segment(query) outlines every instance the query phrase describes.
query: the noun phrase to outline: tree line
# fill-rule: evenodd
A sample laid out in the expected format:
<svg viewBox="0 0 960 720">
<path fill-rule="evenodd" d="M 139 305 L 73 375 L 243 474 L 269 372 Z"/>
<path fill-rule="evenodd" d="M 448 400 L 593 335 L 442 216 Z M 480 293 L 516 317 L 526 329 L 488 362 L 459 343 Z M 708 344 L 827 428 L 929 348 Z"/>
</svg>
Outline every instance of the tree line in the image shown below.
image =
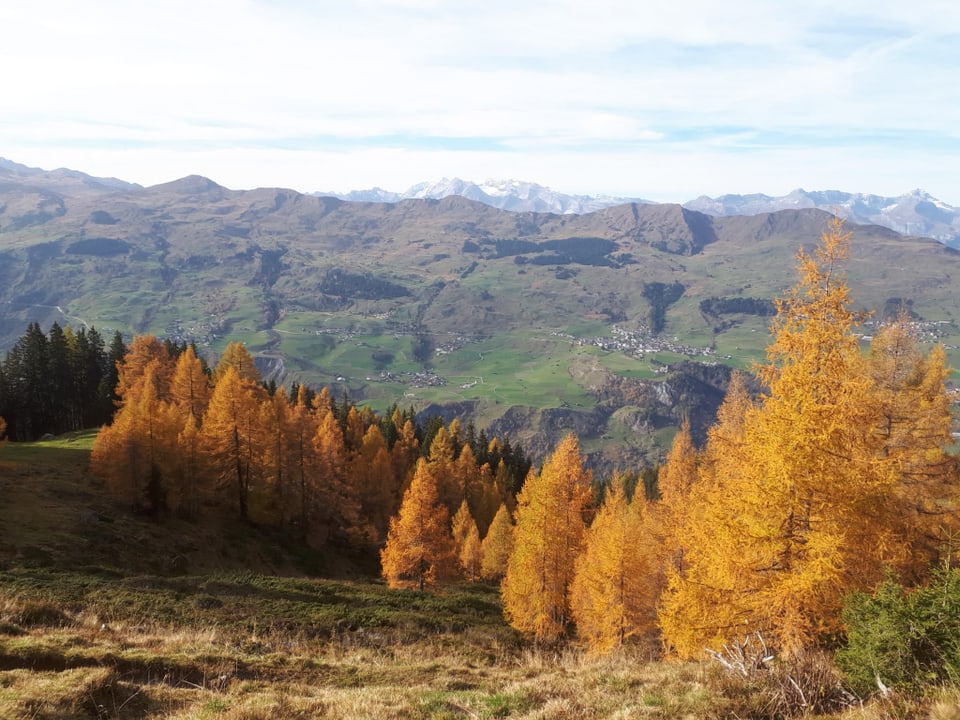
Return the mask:
<svg viewBox="0 0 960 720">
<path fill-rule="evenodd" d="M 35 440 L 47 433 L 56 434 L 97 426 L 109 421 L 115 409 L 116 363 L 123 358 L 126 348 L 119 332 L 114 335 L 109 345 L 95 328 L 65 329 L 55 322 L 45 335 L 38 323 L 33 322 L 0 363 L 0 416 L 6 420 L 9 438 L 16 441 Z"/>
<path fill-rule="evenodd" d="M 799 252 L 797 285 L 777 302 L 766 362 L 755 369 L 763 391 L 752 395 L 745 374 L 736 373 L 703 448 L 695 448 L 685 422 L 659 472 L 656 493 L 632 492 L 619 474 L 608 481 L 602 502 L 573 435 L 567 437 L 540 468 L 529 472 L 512 512 L 507 553 L 499 568 L 505 617 L 523 634 L 548 643 L 575 634 L 602 653 L 636 637 L 659 639 L 668 653 L 688 659 L 759 632 L 775 650 L 791 655 L 811 646 L 836 644 L 846 631 L 842 608 L 853 592 L 871 592 L 892 574 L 908 586 L 922 584 L 950 552 L 957 532 L 958 460 L 945 451 L 952 444 L 948 371 L 941 345 L 922 353 L 905 314 L 876 333 L 866 354 L 854 329 L 865 318 L 853 311 L 842 269 L 851 236 L 834 220 L 814 253 Z M 384 575 L 391 584 L 434 583 L 459 555 L 461 573 L 467 573 L 465 540 L 455 538 L 447 518 L 436 511 L 435 486 L 443 479 L 423 467 L 391 524 L 382 558 Z"/>
<path fill-rule="evenodd" d="M 101 428 L 94 442 L 90 466 L 114 497 L 138 511 L 159 517 L 169 513 L 187 516 L 229 512 L 246 521 L 277 528 L 317 548 L 331 543 L 360 548 L 382 544 L 391 516 L 395 514 L 419 460 L 445 468 L 440 497 L 452 514 L 466 499 L 485 532 L 501 504 L 510 503 L 530 464 L 522 448 L 453 422 L 446 426 L 439 417 L 417 424 L 413 411 L 393 408 L 383 415 L 343 400 L 338 403 L 325 387 L 318 393 L 301 384 L 288 391 L 262 382 L 252 356 L 241 343 L 229 343 L 215 368 L 209 371 L 191 346 L 177 352 L 153 336 L 136 336 L 117 367 L 117 411 L 112 423 Z"/>
</svg>

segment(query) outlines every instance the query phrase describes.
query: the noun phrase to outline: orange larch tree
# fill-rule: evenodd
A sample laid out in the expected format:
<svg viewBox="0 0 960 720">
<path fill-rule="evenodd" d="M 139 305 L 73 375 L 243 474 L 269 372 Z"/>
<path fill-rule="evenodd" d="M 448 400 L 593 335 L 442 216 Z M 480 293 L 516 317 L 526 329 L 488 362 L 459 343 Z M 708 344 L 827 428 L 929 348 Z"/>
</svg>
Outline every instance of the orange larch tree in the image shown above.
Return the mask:
<svg viewBox="0 0 960 720">
<path fill-rule="evenodd" d="M 390 587 L 415 586 L 420 590 L 456 574 L 455 550 L 450 528 L 450 518 L 446 508 L 440 501 L 437 491 L 436 480 L 426 461 L 422 459 L 418 462 L 412 481 L 404 496 L 398 515 L 391 519 L 386 544 L 381 553 L 382 574 Z"/>
<path fill-rule="evenodd" d="M 636 494 L 632 503 L 628 503 L 622 477 L 618 473 L 612 480 L 602 505 L 585 535 L 583 552 L 577 557 L 574 578 L 570 594 L 570 604 L 578 636 L 585 639 L 593 652 L 607 653 L 622 645 L 629 638 L 653 633 L 656 628 L 656 605 L 661 587 L 659 549 L 647 522 L 646 501 L 642 493 Z"/>
<path fill-rule="evenodd" d="M 562 441 L 537 474 L 531 471 L 517 500 L 514 547 L 510 557 L 501 590 L 506 618 L 516 629 L 541 641 L 551 642 L 557 640 L 566 633 L 570 622 L 569 587 L 573 580 L 575 558 L 579 554 L 585 527 L 585 517 L 593 498 L 590 471 L 584 469 L 578 441 L 575 435 L 569 433 Z"/>
<path fill-rule="evenodd" d="M 251 507 L 251 496 L 262 492 L 264 480 L 264 445 L 265 437 L 260 409 L 266 398 L 266 392 L 247 375 L 241 375 L 237 367 L 227 364 L 217 380 L 202 426 L 203 447 L 216 491 L 226 497 L 232 497 L 239 517 L 244 520 L 251 518 L 251 512 L 260 509 Z"/>
<path fill-rule="evenodd" d="M 104 479 L 108 489 L 117 499 L 155 515 L 167 509 L 167 498 L 173 462 L 176 457 L 176 440 L 178 428 L 167 404 L 160 399 L 160 382 L 156 376 L 163 363 L 154 358 L 134 374 L 128 374 L 121 407 L 116 414 L 112 425 L 102 428 L 95 441 L 91 455 L 91 466 L 94 473 Z"/>
<path fill-rule="evenodd" d="M 332 410 L 328 407 L 319 407 L 316 432 L 313 438 L 314 470 L 310 475 L 302 500 L 303 515 L 301 520 L 309 543 L 317 547 L 326 544 L 331 537 L 346 539 L 368 534 L 368 530 L 362 520 L 360 512 L 360 502 L 355 485 L 348 481 L 348 453 L 345 446 L 343 432 Z"/>
<path fill-rule="evenodd" d="M 253 356 L 242 342 L 229 342 L 213 372 L 214 383 L 218 383 L 225 374 L 228 368 L 233 368 L 240 378 L 256 384 L 260 383 L 261 377 L 255 365 Z"/>
<path fill-rule="evenodd" d="M 468 503 L 464 499 L 452 521 L 452 534 L 454 545 L 464 577 L 471 580 L 477 579 L 480 574 L 481 552 L 481 543 L 477 525 L 471 513 Z"/>
<path fill-rule="evenodd" d="M 836 220 L 824 234 L 815 254 L 799 253 L 800 283 L 779 302 L 767 363 L 758 372 L 768 392 L 758 406 L 746 410 L 741 444 L 710 459 L 713 481 L 701 490 L 697 524 L 710 530 L 709 543 L 692 531 L 682 541 L 684 568 L 669 573 L 669 584 L 661 605 L 660 620 L 666 641 L 681 656 L 698 655 L 705 647 L 757 630 L 787 653 L 841 629 L 839 613 L 843 597 L 852 590 L 869 587 L 883 577 L 884 566 L 903 564 L 907 542 L 896 530 L 896 461 L 884 455 L 876 429 L 879 407 L 853 328 L 859 317 L 849 309 L 850 301 L 839 263 L 846 257 L 850 236 Z"/>
<path fill-rule="evenodd" d="M 513 534 L 514 528 L 510 513 L 505 503 L 499 508 L 487 532 L 482 541 L 481 550 L 481 576 L 485 579 L 490 580 L 501 579 L 506 572 L 508 561 L 513 548 Z"/>
<path fill-rule="evenodd" d="M 183 415 L 190 415 L 199 425 L 205 412 L 211 396 L 211 390 L 210 379 L 204 371 L 202 362 L 196 356 L 192 347 L 188 346 L 177 359 L 171 380 L 170 389 L 171 399 Z"/>
<path fill-rule="evenodd" d="M 910 319 L 902 312 L 895 321 L 881 328 L 873 338 L 867 366 L 880 406 L 880 420 L 876 429 L 881 438 L 883 456 L 897 459 L 899 471 L 897 492 L 900 510 L 896 515 L 903 524 L 903 532 L 911 537 L 911 557 L 904 573 L 917 579 L 936 563 L 940 552 L 957 533 L 957 459 L 944 451 L 953 441 L 951 433 L 951 404 L 945 388 L 949 374 L 943 347 L 937 343 L 926 355 L 922 353 Z"/>
<path fill-rule="evenodd" d="M 163 343 L 152 335 L 139 335 L 134 337 L 123 359 L 117 366 L 118 378 L 117 386 L 114 392 L 122 404 L 129 391 L 141 383 L 146 367 L 154 361 L 154 381 L 158 399 L 165 401 L 170 399 L 170 382 L 174 369 L 174 363 Z"/>
</svg>

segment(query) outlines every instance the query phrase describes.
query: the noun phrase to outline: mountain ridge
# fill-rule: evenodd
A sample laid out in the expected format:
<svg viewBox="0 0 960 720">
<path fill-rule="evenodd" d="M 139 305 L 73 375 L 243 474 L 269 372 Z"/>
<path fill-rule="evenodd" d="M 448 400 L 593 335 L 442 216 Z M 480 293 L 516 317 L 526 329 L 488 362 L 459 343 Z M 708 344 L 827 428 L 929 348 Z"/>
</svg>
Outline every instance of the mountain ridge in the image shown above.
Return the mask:
<svg viewBox="0 0 960 720">
<path fill-rule="evenodd" d="M 783 196 L 773 196 L 761 193 L 702 196 L 679 204 L 688 209 L 717 217 L 760 214 L 790 209 L 814 208 L 837 214 L 851 222 L 883 226 L 902 234 L 932 238 L 952 247 L 960 247 L 960 208 L 951 205 L 918 188 L 897 196 L 888 196 L 832 190 L 808 191 L 798 188 Z M 440 199 L 452 196 L 460 196 L 489 206 L 514 212 L 551 213 L 565 215 L 589 214 L 609 207 L 634 204 L 648 205 L 665 204 L 639 198 L 599 195 L 567 194 L 533 182 L 489 179 L 479 183 L 454 177 L 416 183 L 403 192 L 388 191 L 378 187 L 341 193 L 323 192 L 297 193 L 320 197 L 331 197 L 342 201 L 392 204 L 411 199 Z M 48 171 L 30 167 L 0 157 L 0 183 L 6 178 L 42 178 L 63 186 L 78 185 L 105 189 L 137 191 L 144 187 L 114 178 L 100 178 L 64 168 Z M 184 193 L 235 192 L 203 176 L 191 175 L 145 189 L 179 189 Z"/>
</svg>

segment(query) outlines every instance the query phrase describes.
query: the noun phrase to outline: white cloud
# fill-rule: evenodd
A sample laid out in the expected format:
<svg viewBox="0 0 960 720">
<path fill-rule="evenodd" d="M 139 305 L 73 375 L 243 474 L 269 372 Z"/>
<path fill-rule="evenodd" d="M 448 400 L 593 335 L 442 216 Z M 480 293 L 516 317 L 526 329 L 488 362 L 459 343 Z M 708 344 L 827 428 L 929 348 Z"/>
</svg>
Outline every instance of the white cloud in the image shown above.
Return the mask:
<svg viewBox="0 0 960 720">
<path fill-rule="evenodd" d="M 439 0 L 368 0 L 340 4 L 287 0 L 172 0 L 130 4 L 111 0 L 30 2 L 14 0 L 0 9 L 0 65 L 6 69 L 0 109 L 0 154 L 16 161 L 155 182 L 198 171 L 231 186 L 286 185 L 305 190 L 384 186 L 400 189 L 411 182 L 445 175 L 522 177 L 571 191 L 666 195 L 682 200 L 725 181 L 772 193 L 772 183 L 819 188 L 818 180 L 848 190 L 879 192 L 888 175 L 902 188 L 922 185 L 960 205 L 960 182 L 942 167 L 958 152 L 956 129 L 960 123 L 960 4 L 946 0 L 826 2 L 685 0 L 653 4 L 631 0 L 452 3 Z"/>
</svg>

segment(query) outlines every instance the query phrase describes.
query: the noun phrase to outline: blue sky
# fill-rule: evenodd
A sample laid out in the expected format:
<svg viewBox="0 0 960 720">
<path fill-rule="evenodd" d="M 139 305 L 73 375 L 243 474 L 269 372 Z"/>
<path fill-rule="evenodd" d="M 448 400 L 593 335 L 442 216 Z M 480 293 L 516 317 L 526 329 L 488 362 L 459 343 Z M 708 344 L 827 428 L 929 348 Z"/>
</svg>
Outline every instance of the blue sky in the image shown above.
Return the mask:
<svg viewBox="0 0 960 720">
<path fill-rule="evenodd" d="M 919 187 L 956 206 L 960 203 L 960 3 L 950 0 L 822 2 L 818 0 L 614 0 L 443 2 L 439 0 L 175 0 L 151 1 L 8 0 L 0 6 L 2 89 L 0 93 L 0 156 L 39 168 L 64 167 L 149 185 L 199 173 L 235 189 L 277 185 L 304 191 L 343 191 L 377 186 L 396 191 L 422 180 L 510 178 L 539 182 L 560 191 L 684 201 L 703 194 L 762 192 L 777 195 L 799 187 L 894 195 Z"/>
</svg>

